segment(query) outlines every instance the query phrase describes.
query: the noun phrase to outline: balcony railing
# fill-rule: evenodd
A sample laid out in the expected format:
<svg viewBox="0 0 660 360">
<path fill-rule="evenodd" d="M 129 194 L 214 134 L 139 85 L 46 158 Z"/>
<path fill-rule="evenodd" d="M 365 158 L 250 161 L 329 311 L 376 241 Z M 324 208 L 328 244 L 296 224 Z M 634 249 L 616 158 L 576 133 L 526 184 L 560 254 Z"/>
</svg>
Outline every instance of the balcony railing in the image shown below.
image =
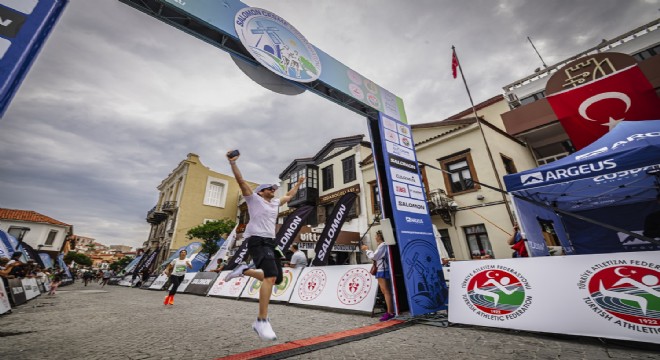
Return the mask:
<svg viewBox="0 0 660 360">
<path fill-rule="evenodd" d="M 451 197 L 447 196 L 445 191 L 442 189 L 436 189 L 431 191 L 427 194 L 427 198 L 429 211 L 431 216 L 438 215 L 447 225 L 452 225 L 453 214 L 456 212 L 457 208 L 456 204 Z"/>
<path fill-rule="evenodd" d="M 163 203 L 162 208 L 163 211 L 167 211 L 171 212 L 177 209 L 177 202 L 175 201 L 167 201 Z"/>
<path fill-rule="evenodd" d="M 147 222 L 153 224 L 157 224 L 167 219 L 167 214 L 161 210 L 162 209 L 158 206 L 154 206 L 151 210 L 148 211 L 146 219 Z"/>
</svg>

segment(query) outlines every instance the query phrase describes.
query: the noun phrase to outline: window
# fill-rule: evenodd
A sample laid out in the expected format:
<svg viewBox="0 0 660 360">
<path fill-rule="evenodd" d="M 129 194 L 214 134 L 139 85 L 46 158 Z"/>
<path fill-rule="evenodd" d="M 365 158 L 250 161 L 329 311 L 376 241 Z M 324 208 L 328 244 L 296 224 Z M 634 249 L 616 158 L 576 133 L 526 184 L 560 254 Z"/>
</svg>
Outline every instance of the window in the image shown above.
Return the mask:
<svg viewBox="0 0 660 360">
<path fill-rule="evenodd" d="M 46 246 L 50 246 L 54 244 L 55 238 L 58 233 L 58 231 L 54 230 L 50 230 L 47 239 L 45 243 Z"/>
<path fill-rule="evenodd" d="M 545 95 L 545 91 L 540 91 L 542 92 L 535 93 L 519 100 L 522 105 L 525 105 L 536 101 L 542 99 L 546 97 Z"/>
<path fill-rule="evenodd" d="M 502 154 L 500 154 L 505 168 L 506 173 L 509 174 L 517 173 L 517 171 L 514 163 L 512 159 Z"/>
<path fill-rule="evenodd" d="M 207 180 L 206 191 L 204 200 L 203 204 L 206 205 L 218 207 L 225 207 L 226 195 L 227 197 L 226 190 L 228 185 L 227 181 L 220 179 L 209 177 Z"/>
<path fill-rule="evenodd" d="M 551 247 L 554 246 L 561 246 L 561 244 L 555 230 L 554 223 L 552 220 L 543 219 L 537 216 L 537 220 L 541 228 L 541 232 L 547 246 Z"/>
<path fill-rule="evenodd" d="M 349 157 L 342 160 L 342 165 L 344 182 L 345 184 L 352 181 L 356 180 L 355 157 L 354 155 Z"/>
<path fill-rule="evenodd" d="M 372 210 L 372 214 L 376 215 L 381 213 L 380 199 L 379 186 L 378 188 L 376 181 L 369 183 L 371 190 L 371 198 Z"/>
<path fill-rule="evenodd" d="M 318 170 L 314 168 L 308 167 L 307 170 L 307 186 L 314 189 L 318 189 Z"/>
<path fill-rule="evenodd" d="M 479 225 L 464 227 L 464 230 L 470 253 L 472 259 L 480 259 L 484 256 L 490 256 L 490 258 L 494 258 L 494 255 L 484 224 Z"/>
<path fill-rule="evenodd" d="M 334 187 L 333 178 L 333 165 L 330 165 L 322 169 L 322 173 L 323 189 L 324 190 L 332 189 Z"/>
<path fill-rule="evenodd" d="M 448 195 L 452 195 L 464 192 L 473 191 L 480 188 L 473 181 L 478 181 L 471 158 L 470 153 L 452 157 L 440 161 L 442 168 L 446 171 L 443 175 L 445 182 L 446 188 L 449 189 Z"/>
<path fill-rule="evenodd" d="M 633 55 L 633 56 L 637 61 L 641 61 L 649 58 L 654 56 L 658 54 L 660 54 L 660 45 L 656 46 L 642 51 L 638 53 Z"/>
<path fill-rule="evenodd" d="M 450 258 L 455 258 L 453 249 L 450 238 L 449 233 L 447 229 L 438 229 L 439 232 L 441 237 L 442 242 L 447 252 L 446 256 Z"/>
</svg>

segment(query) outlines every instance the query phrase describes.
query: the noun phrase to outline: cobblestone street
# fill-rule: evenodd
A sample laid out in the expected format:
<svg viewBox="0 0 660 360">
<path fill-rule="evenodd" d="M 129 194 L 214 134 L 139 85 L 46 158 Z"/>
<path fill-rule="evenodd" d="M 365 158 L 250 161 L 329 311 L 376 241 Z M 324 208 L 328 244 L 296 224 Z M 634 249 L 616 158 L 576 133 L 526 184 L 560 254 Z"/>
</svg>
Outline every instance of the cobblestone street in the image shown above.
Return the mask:
<svg viewBox="0 0 660 360">
<path fill-rule="evenodd" d="M 61 289 L 56 296 L 41 296 L 0 317 L 1 354 L 3 359 L 212 359 L 296 340 L 357 328 L 378 322 L 378 318 L 362 315 L 346 314 L 301 307 L 272 304 L 270 314 L 273 326 L 279 338 L 273 343 L 260 341 L 250 327 L 257 310 L 256 302 L 178 294 L 174 307 L 164 307 L 162 302 L 165 292 L 93 284 L 86 287 L 78 282 Z M 576 338 L 455 325 L 447 328 L 422 324 L 417 324 L 398 330 L 292 357 L 296 359 L 442 359 L 660 359 L 659 350 L 633 343 L 605 344 L 594 338 Z"/>
</svg>

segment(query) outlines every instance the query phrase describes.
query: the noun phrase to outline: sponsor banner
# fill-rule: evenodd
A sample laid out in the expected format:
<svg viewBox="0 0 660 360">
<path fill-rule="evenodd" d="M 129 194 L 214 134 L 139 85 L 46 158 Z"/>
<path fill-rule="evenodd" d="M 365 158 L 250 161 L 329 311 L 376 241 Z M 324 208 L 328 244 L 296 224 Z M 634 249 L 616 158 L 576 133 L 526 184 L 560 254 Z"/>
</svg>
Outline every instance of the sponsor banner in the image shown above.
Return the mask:
<svg viewBox="0 0 660 360">
<path fill-rule="evenodd" d="M 276 242 L 282 251 L 286 252 L 289 248 L 305 223 L 305 220 L 314 208 L 314 206 L 304 205 L 297 209 L 291 214 L 286 219 L 276 234 Z"/>
<path fill-rule="evenodd" d="M 149 289 L 152 285 L 156 279 L 157 277 L 156 275 L 152 275 L 147 279 L 148 280 L 143 282 L 140 288 L 143 289 Z"/>
<path fill-rule="evenodd" d="M 320 237 L 316 244 L 315 251 L 314 249 L 316 255 L 312 261 L 312 266 L 322 266 L 327 265 L 330 253 L 352 206 L 357 198 L 357 194 L 350 192 L 343 195 L 336 203 L 330 216 L 327 217 L 326 222 Z"/>
<path fill-rule="evenodd" d="M 207 296 L 229 297 L 234 298 L 238 298 L 246 285 L 251 278 L 246 276 L 240 276 L 235 278 L 228 282 L 224 281 L 225 277 L 232 271 L 222 271 L 217 278 L 209 290 Z"/>
<path fill-rule="evenodd" d="M 243 239 L 241 244 L 232 257 L 228 260 L 226 266 L 222 269 L 227 270 L 232 270 L 239 265 L 244 262 L 244 260 L 248 255 L 248 244 L 247 239 Z"/>
<path fill-rule="evenodd" d="M 0 0 L 0 111 L 0 116 L 4 113 L 13 97 L 59 17 L 67 4 L 67 0 Z"/>
<path fill-rule="evenodd" d="M 271 302 L 277 301 L 282 302 L 288 302 L 290 299 L 295 287 L 295 285 L 302 271 L 300 268 L 285 268 L 283 270 L 283 281 L 278 285 L 273 285 L 273 291 L 270 298 Z M 262 282 L 254 278 L 249 278 L 249 281 L 241 293 L 240 298 L 258 299 Z"/>
<path fill-rule="evenodd" d="M 210 288 L 214 283 L 218 274 L 214 272 L 198 272 L 187 287 L 185 292 L 188 293 L 205 296 Z"/>
<path fill-rule="evenodd" d="M 358 247 L 359 246 L 355 245 L 334 244 L 332 248 L 332 251 L 346 252 L 356 252 L 358 251 Z M 303 242 L 298 242 L 299 250 L 314 250 L 316 245 L 316 243 Z"/>
<path fill-rule="evenodd" d="M 132 284 L 132 275 L 125 275 L 117 284 L 117 285 L 122 286 L 131 286 Z"/>
<path fill-rule="evenodd" d="M 290 303 L 364 312 L 373 312 L 378 286 L 376 278 L 369 273 L 372 264 L 362 264 L 360 265 L 347 265 L 312 267 L 307 267 L 302 270 L 297 281 L 291 297 Z"/>
<path fill-rule="evenodd" d="M 227 0 L 220 2 L 213 0 L 182 1 L 178 0 L 163 0 L 161 1 L 184 12 L 211 27 L 217 29 L 241 42 L 252 55 L 266 68 L 279 76 L 291 81 L 307 83 L 316 79 L 374 109 L 405 123 L 407 120 L 402 99 L 366 78 L 308 42 L 302 34 L 283 18 L 265 9 L 250 7 L 237 0 Z"/>
<path fill-rule="evenodd" d="M 66 278 L 67 279 L 62 279 L 64 284 L 68 281 L 66 280 L 72 280 L 72 276 L 70 271 L 69 268 L 64 261 L 64 254 L 60 253 L 58 256 L 57 260 L 60 267 L 60 268 L 64 270 L 64 274 Z"/>
<path fill-rule="evenodd" d="M 19 244 L 17 239 L 8 233 L 3 230 L 0 229 L 0 239 L 7 249 L 10 256 L 7 257 L 10 257 L 18 248 Z"/>
<path fill-rule="evenodd" d="M 34 298 L 40 295 L 41 294 L 36 278 L 24 278 L 20 280 L 25 293 L 26 301 Z"/>
<path fill-rule="evenodd" d="M 7 293 L 4 285 L 0 286 L 0 314 L 3 314 L 8 312 L 11 310 L 11 306 L 8 295 Z"/>
<path fill-rule="evenodd" d="M 452 262 L 449 322 L 534 331 L 660 343 L 660 263 L 657 250 L 648 252 L 619 253 L 491 260 Z"/>
<path fill-rule="evenodd" d="M 426 196 L 422 188 L 422 184 L 411 136 L 410 126 L 381 113 L 379 117 L 380 139 L 386 139 L 385 131 L 395 131 L 398 135 L 398 143 L 384 140 L 382 151 L 385 163 L 385 174 L 378 173 L 379 183 L 386 184 L 390 192 L 380 191 L 383 196 L 388 193 L 392 208 L 392 224 L 396 234 L 397 248 L 401 256 L 401 262 L 408 301 L 412 315 L 419 315 L 445 309 L 448 291 L 427 206 Z M 401 163 L 406 160 L 415 165 L 413 169 Z M 374 148 L 374 154 L 379 151 Z"/>
<path fill-rule="evenodd" d="M 49 269 L 47 268 L 52 268 L 54 264 L 52 258 L 46 253 L 42 252 L 38 254 L 42 261 L 44 265 L 44 268 Z"/>
<path fill-rule="evenodd" d="M 198 273 L 193 273 L 189 272 L 184 275 L 184 279 L 182 281 L 180 285 L 177 289 L 177 293 L 185 293 L 188 286 Z M 171 285 L 170 288 L 171 290 Z"/>
<path fill-rule="evenodd" d="M 162 290 L 165 285 L 169 279 L 167 275 L 162 274 L 157 277 L 149 287 L 148 289 L 153 290 Z"/>
<path fill-rule="evenodd" d="M 8 289 L 13 300 L 14 305 L 17 306 L 21 305 L 27 301 L 25 292 L 23 288 L 21 280 L 15 278 L 13 279 L 8 279 Z"/>
</svg>

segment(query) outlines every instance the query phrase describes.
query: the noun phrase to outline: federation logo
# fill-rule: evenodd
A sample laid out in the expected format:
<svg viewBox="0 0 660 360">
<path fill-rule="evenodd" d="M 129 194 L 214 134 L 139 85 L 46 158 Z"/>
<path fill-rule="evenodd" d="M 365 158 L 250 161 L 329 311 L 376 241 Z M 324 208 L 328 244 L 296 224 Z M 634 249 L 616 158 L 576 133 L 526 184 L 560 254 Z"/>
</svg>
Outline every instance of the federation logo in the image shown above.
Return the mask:
<svg viewBox="0 0 660 360">
<path fill-rule="evenodd" d="M 660 271 L 656 270 L 659 265 L 637 260 L 610 260 L 593 266 L 582 274 L 578 283 L 578 288 L 586 292 L 583 301 L 595 314 L 609 321 L 624 328 L 642 333 L 658 333 L 660 326 Z"/>
<path fill-rule="evenodd" d="M 277 297 L 282 296 L 287 290 L 292 283 L 293 277 L 293 273 L 288 269 L 284 269 L 283 277 L 282 282 L 278 285 L 274 286 L 272 294 L 272 296 Z"/>
<path fill-rule="evenodd" d="M 342 277 L 339 282 L 337 292 L 337 296 L 340 302 L 346 305 L 354 305 L 359 303 L 366 298 L 370 291 L 373 283 L 371 274 L 366 269 L 360 268 L 348 270 Z"/>
<path fill-rule="evenodd" d="M 524 314 L 532 304 L 532 296 L 527 293 L 531 288 L 526 278 L 515 270 L 501 265 L 488 265 L 477 269 L 463 281 L 462 285 L 467 291 L 463 296 L 463 300 L 470 309 L 478 315 L 489 320 L 502 321 L 514 319 Z"/>
<path fill-rule="evenodd" d="M 252 280 L 248 286 L 247 294 L 250 296 L 254 296 L 258 294 L 262 284 L 262 282 L 258 280 L 256 278 Z"/>
<path fill-rule="evenodd" d="M 241 42 L 249 52 L 258 62 L 271 71 L 287 79 L 299 82 L 307 83 L 318 79 L 321 73 L 321 63 L 318 55 L 314 48 L 298 30 L 281 17 L 267 10 L 253 7 L 249 7 L 238 12 L 235 17 L 235 29 Z"/>
<path fill-rule="evenodd" d="M 298 294 L 302 301 L 310 301 L 318 297 L 325 287 L 327 281 L 327 277 L 324 271 L 319 269 L 314 269 L 307 273 L 302 279 L 298 288 Z"/>
</svg>

